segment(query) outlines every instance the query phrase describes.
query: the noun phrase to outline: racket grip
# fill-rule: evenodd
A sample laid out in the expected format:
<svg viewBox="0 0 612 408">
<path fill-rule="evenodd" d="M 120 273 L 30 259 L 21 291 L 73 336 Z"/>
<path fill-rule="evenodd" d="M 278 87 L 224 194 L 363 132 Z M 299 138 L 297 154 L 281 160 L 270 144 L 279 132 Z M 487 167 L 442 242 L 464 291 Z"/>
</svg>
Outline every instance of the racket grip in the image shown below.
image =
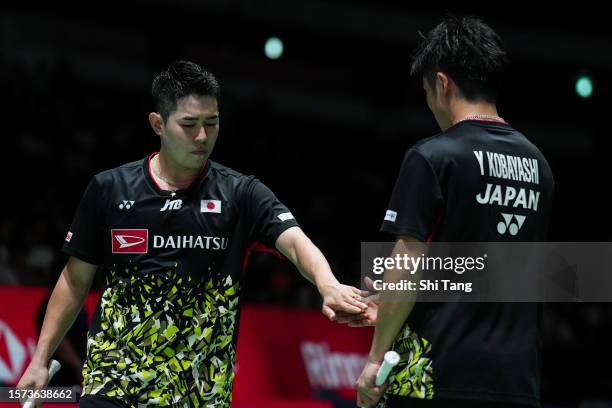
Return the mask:
<svg viewBox="0 0 612 408">
<path fill-rule="evenodd" d="M 49 383 L 53 377 L 61 367 L 61 364 L 56 360 L 52 359 L 50 362 L 48 370 L 48 382 L 46 383 Z M 31 397 L 23 406 L 23 408 L 34 408 L 35 406 L 35 400 Z"/>
<path fill-rule="evenodd" d="M 400 357 L 398 353 L 394 351 L 387 351 L 384 356 L 384 360 L 378 371 L 375 382 L 376 386 L 380 386 L 384 384 L 393 368 L 399 363 Z"/>
</svg>

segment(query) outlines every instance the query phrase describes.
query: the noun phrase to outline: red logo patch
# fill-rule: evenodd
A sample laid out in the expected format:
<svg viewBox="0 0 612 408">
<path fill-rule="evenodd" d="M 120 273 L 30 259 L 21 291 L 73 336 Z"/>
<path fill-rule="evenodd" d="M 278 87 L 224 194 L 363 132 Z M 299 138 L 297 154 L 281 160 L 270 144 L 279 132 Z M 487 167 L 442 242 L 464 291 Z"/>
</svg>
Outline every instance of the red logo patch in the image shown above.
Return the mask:
<svg viewBox="0 0 612 408">
<path fill-rule="evenodd" d="M 112 253 L 137 254 L 146 254 L 148 251 L 148 229 L 111 229 Z"/>
</svg>

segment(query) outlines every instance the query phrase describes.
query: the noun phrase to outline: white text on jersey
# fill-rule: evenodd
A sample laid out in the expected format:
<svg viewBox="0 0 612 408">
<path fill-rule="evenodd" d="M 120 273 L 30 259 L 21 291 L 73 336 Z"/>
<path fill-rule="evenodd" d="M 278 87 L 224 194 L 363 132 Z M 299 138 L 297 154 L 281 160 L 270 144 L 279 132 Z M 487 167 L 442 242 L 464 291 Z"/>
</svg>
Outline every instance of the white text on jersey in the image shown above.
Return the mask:
<svg viewBox="0 0 612 408">
<path fill-rule="evenodd" d="M 200 249 L 223 250 L 227 249 L 228 243 L 228 238 L 205 236 L 171 236 L 167 237 L 155 235 L 153 241 L 153 247 L 157 249 L 161 248 L 168 249 Z"/>
<path fill-rule="evenodd" d="M 538 160 L 534 159 L 508 155 L 485 151 L 488 164 L 488 176 L 503 179 L 539 184 Z M 473 151 L 478 162 L 481 175 L 485 175 L 484 157 L 483 151 Z"/>
<path fill-rule="evenodd" d="M 527 190 L 523 188 L 518 189 L 508 186 L 495 185 L 487 183 L 485 191 L 478 194 L 476 197 L 477 202 L 481 204 L 495 204 L 500 206 L 529 209 L 537 212 L 540 192 L 532 190 Z"/>
</svg>

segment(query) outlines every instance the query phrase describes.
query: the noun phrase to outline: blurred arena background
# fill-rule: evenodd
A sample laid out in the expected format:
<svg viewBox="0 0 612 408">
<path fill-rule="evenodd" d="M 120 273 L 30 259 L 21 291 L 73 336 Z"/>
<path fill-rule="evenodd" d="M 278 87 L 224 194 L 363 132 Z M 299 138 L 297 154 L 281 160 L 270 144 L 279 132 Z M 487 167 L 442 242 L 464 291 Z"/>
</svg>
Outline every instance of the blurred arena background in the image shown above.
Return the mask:
<svg viewBox="0 0 612 408">
<path fill-rule="evenodd" d="M 255 175 L 273 189 L 328 258 L 336 275 L 346 283 L 358 284 L 360 241 L 387 240 L 378 230 L 404 152 L 413 142 L 438 132 L 419 81 L 409 77 L 409 59 L 421 31 L 432 29 L 446 9 L 406 2 L 331 1 L 159 0 L 99 3 L 83 11 L 65 6 L 41 8 L 25 3 L 0 5 L 0 78 L 2 125 L 1 172 L 3 192 L 0 216 L 0 284 L 4 300 L 0 315 L 0 382 L 9 385 L 28 358 L 28 343 L 8 322 L 10 293 L 19 298 L 33 286 L 46 288 L 54 282 L 67 258 L 58 251 L 88 180 L 99 171 L 141 158 L 158 148 L 158 140 L 148 125 L 150 83 L 154 73 L 174 59 L 190 59 L 210 69 L 221 80 L 221 132 L 212 159 L 242 172 Z M 612 36 L 605 12 L 580 4 L 550 13 L 534 13 L 528 8 L 491 4 L 486 8 L 456 6 L 451 12 L 483 16 L 504 38 L 512 63 L 499 103 L 501 116 L 536 143 L 548 159 L 556 179 L 555 205 L 550 233 L 550 241 L 611 241 L 608 191 L 610 158 L 609 105 L 612 95 Z M 548 304 L 545 311 L 542 402 L 545 407 L 587 407 L 612 406 L 612 361 L 607 333 L 612 323 L 612 307 L 608 304 Z M 297 321 L 307 321 L 315 340 L 311 348 L 305 329 L 286 341 L 297 341 L 300 354 L 350 358 L 354 346 L 365 355 L 367 344 L 341 330 L 345 346 L 324 342 L 330 326 L 316 315 L 319 300 L 316 292 L 290 265 L 268 254 L 254 254 L 248 267 L 245 301 L 253 314 L 272 313 L 287 333 Z M 313 380 L 298 396 L 305 406 L 353 406 L 343 379 Z M 306 379 L 312 368 L 296 359 L 296 371 L 283 374 Z M 32 306 L 32 315 L 21 315 L 34 331 L 37 308 Z M 47 289 L 40 289 L 33 297 L 41 302 Z M 356 338 L 368 337 L 369 331 L 359 330 Z M 248 364 L 256 367 L 263 362 L 253 358 Z M 257 341 L 247 350 L 257 353 Z M 296 401 L 279 406 L 302 406 Z"/>
</svg>

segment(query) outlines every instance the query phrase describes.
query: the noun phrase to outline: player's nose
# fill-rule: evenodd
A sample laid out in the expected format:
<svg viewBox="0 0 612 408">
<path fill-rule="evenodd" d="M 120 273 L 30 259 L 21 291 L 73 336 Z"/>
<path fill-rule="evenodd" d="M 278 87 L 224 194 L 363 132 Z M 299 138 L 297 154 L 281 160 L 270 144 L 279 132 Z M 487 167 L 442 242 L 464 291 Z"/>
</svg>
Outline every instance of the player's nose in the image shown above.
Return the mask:
<svg viewBox="0 0 612 408">
<path fill-rule="evenodd" d="M 196 136 L 195 141 L 202 143 L 206 141 L 208 137 L 205 126 L 201 126 L 199 129 L 198 133 Z"/>
</svg>

